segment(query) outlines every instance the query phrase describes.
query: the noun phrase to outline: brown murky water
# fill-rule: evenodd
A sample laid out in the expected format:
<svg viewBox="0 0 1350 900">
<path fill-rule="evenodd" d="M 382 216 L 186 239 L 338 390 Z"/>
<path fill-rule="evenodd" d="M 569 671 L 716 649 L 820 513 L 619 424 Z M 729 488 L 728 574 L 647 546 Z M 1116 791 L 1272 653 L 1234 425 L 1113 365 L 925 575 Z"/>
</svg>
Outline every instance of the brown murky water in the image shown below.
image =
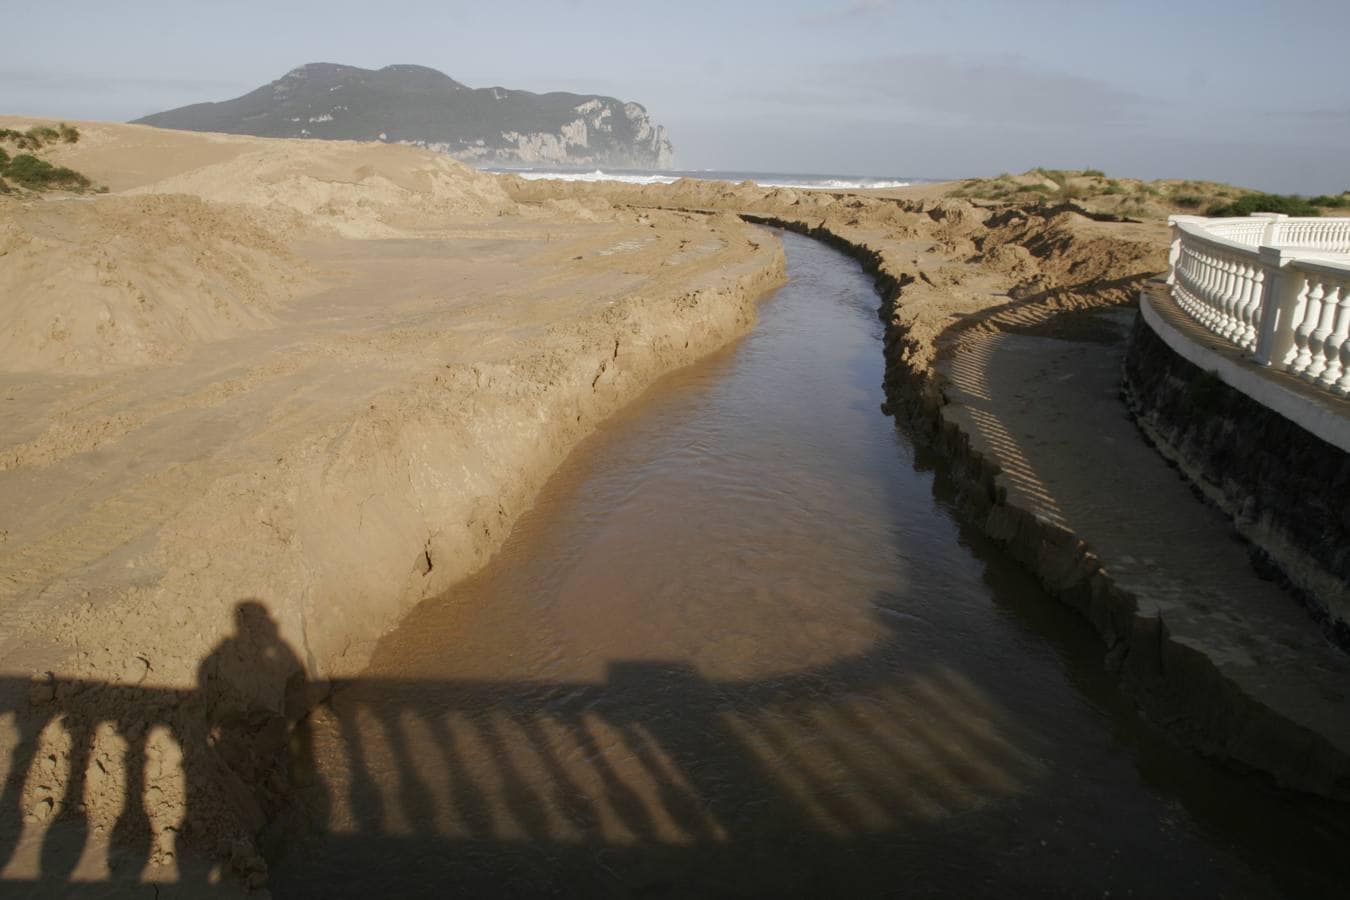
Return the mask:
<svg viewBox="0 0 1350 900">
<path fill-rule="evenodd" d="M 1337 852 L 1349 844 L 1336 812 L 1280 793 L 1173 748 L 1137 718 L 1102 670 L 1100 647 L 1082 625 L 953 520 L 939 479 L 880 410 L 882 367 L 876 294 L 857 265 L 818 243 L 786 234 L 792 282 L 764 304 L 754 333 L 722 356 L 668 378 L 574 455 L 482 575 L 416 610 L 381 644 L 368 672 L 315 718 L 313 744 L 318 767 L 313 830 L 273 868 L 277 896 L 465 895 L 470 896 L 1333 896 L 1348 873 Z"/>
</svg>

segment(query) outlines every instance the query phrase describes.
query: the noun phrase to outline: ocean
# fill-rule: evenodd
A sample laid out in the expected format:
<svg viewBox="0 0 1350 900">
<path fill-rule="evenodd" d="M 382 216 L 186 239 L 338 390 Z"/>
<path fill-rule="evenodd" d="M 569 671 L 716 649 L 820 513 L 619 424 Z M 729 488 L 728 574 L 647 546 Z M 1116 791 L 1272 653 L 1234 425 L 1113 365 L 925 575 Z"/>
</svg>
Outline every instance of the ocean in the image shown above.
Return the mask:
<svg viewBox="0 0 1350 900">
<path fill-rule="evenodd" d="M 931 182 L 936 179 L 801 173 L 777 173 L 731 170 L 650 170 L 617 168 L 586 170 L 555 168 L 521 168 L 485 167 L 485 171 L 502 174 L 513 174 L 529 180 L 551 180 L 593 182 L 619 182 L 635 184 L 669 184 L 683 178 L 702 180 L 740 182 L 750 180 L 762 187 L 847 190 L 895 188 Z"/>
</svg>

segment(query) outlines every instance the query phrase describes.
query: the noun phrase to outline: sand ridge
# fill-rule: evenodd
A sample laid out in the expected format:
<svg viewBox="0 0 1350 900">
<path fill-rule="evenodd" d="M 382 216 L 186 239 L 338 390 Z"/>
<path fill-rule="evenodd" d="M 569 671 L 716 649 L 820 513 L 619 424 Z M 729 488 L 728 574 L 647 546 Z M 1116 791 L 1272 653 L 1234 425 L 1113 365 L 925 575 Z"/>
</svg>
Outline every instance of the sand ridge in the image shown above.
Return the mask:
<svg viewBox="0 0 1350 900">
<path fill-rule="evenodd" d="M 12 213 L 0 220 L 0 293 L 9 299 L 0 310 L 0 365 L 5 371 L 93 374 L 129 366 L 171 362 L 197 342 L 221 339 L 272 325 L 276 309 L 311 283 L 305 267 L 284 242 L 245 215 L 186 196 L 151 194 L 14 203 L 0 209 Z"/>
</svg>

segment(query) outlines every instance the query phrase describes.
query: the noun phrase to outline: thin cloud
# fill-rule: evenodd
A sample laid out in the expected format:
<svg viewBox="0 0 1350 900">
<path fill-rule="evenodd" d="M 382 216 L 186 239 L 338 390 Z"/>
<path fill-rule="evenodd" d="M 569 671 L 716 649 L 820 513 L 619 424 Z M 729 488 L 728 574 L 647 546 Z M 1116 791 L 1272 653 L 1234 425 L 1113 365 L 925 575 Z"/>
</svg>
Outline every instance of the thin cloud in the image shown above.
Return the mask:
<svg viewBox="0 0 1350 900">
<path fill-rule="evenodd" d="M 1350 123 L 1350 107 L 1343 108 L 1301 109 L 1285 109 L 1266 111 L 1266 117 L 1303 120 L 1313 122 L 1327 122 L 1339 124 L 1345 124 Z"/>
<path fill-rule="evenodd" d="M 826 24 L 844 20 L 860 18 L 889 11 L 896 5 L 896 0 L 853 0 L 853 2 L 838 5 L 819 12 L 803 15 L 798 20 L 801 24 L 812 25 Z"/>
<path fill-rule="evenodd" d="M 27 91 L 103 93 L 112 93 L 127 90 L 165 91 L 169 92 L 192 91 L 233 90 L 256 87 L 238 81 L 175 77 L 111 75 L 29 69 L 0 69 L 0 83 Z"/>
<path fill-rule="evenodd" d="M 1019 55 L 1002 55 L 973 59 L 933 54 L 907 54 L 828 66 L 821 70 L 822 80 L 842 102 L 856 107 L 881 103 L 895 110 L 943 121 L 972 121 L 990 124 L 1040 126 L 1110 125 L 1135 123 L 1142 119 L 1147 105 L 1144 97 L 1096 78 L 1068 74 L 1042 67 Z"/>
</svg>

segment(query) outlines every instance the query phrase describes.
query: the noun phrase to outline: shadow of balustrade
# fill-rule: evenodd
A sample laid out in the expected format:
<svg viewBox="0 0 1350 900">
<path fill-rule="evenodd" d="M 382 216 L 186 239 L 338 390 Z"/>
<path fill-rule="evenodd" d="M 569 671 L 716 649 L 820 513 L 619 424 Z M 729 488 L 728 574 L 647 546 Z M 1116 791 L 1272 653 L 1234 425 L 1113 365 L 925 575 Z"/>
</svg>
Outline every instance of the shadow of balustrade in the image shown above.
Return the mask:
<svg viewBox="0 0 1350 900">
<path fill-rule="evenodd" d="M 231 862 L 188 864 L 212 854 L 182 854 L 179 842 L 210 834 L 231 808 L 266 836 L 268 818 L 288 832 L 290 858 L 272 878 L 279 894 L 305 893 L 292 879 L 325 886 L 322 894 L 425 893 L 437 885 L 496 895 L 533 895 L 562 886 L 580 896 L 646 889 L 659 894 L 674 872 L 697 872 L 731 893 L 802 892 L 803 886 L 774 860 L 806 858 L 821 877 L 892 878 L 897 836 L 922 825 L 943 822 L 1020 791 L 1039 765 L 1004 736 L 999 714 L 974 685 L 952 670 L 900 674 L 876 663 L 885 648 L 818 669 L 757 681 L 710 681 L 682 663 L 614 662 L 603 683 L 386 680 L 333 681 L 331 700 L 275 741 L 278 717 L 260 710 L 224 721 L 202 692 L 62 679 L 0 678 L 0 891 L 93 895 L 111 885 L 153 884 L 198 893 L 241 890 L 240 880 L 220 877 Z M 255 864 L 235 859 L 232 866 L 245 880 Z M 252 852 L 225 842 L 217 855 Z M 878 852 L 881 865 L 857 865 Z"/>
</svg>

